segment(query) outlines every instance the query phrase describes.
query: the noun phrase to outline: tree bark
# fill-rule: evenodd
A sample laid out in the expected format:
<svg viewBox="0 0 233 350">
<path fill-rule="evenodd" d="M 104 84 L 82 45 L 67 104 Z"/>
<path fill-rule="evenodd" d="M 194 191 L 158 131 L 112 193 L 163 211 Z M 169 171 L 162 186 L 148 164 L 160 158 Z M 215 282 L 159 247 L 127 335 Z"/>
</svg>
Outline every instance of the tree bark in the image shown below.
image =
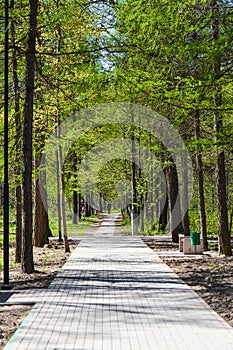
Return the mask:
<svg viewBox="0 0 233 350">
<path fill-rule="evenodd" d="M 60 192 L 61 186 L 60 181 L 61 181 L 60 177 L 59 164 L 59 155 L 58 148 L 56 152 L 56 156 L 57 176 L 57 205 L 58 223 L 58 236 L 59 242 L 62 242 L 62 235 L 61 220 L 62 222 L 61 215 L 61 197 Z M 60 135 L 57 136 L 60 137 Z"/>
<path fill-rule="evenodd" d="M 131 176 L 132 194 L 131 213 L 131 227 L 132 235 L 137 234 L 138 232 L 138 227 L 139 223 L 138 216 L 138 211 L 137 204 L 138 206 L 137 197 L 136 178 L 136 169 L 135 156 L 136 152 L 135 143 L 135 139 L 134 134 L 132 134 L 131 139 Z"/>
<path fill-rule="evenodd" d="M 213 97 L 215 109 L 214 114 L 214 126 L 217 156 L 216 169 L 216 184 L 217 192 L 218 214 L 218 227 L 219 249 L 219 254 L 223 254 L 229 256 L 233 255 L 232 254 L 230 238 L 230 234 L 228 226 L 228 216 L 227 199 L 226 180 L 225 161 L 225 157 L 224 148 L 218 145 L 220 140 L 220 135 L 223 131 L 223 122 L 222 117 L 219 110 L 222 105 L 222 94 L 221 87 L 218 86 L 218 81 L 221 75 L 221 55 L 217 52 L 213 59 L 213 83 L 216 86 Z M 212 31 L 212 38 L 213 42 L 217 42 L 219 38 L 220 34 L 219 9 L 219 5 L 217 0 L 211 1 Z"/>
<path fill-rule="evenodd" d="M 78 194 L 76 190 L 73 190 L 73 217 L 72 222 L 73 224 L 77 224 L 78 222 Z"/>
<path fill-rule="evenodd" d="M 91 211 L 90 200 L 91 196 L 90 194 L 86 194 L 85 209 L 85 215 L 86 217 L 90 217 L 91 215 Z"/>
<path fill-rule="evenodd" d="M 22 254 L 22 262 L 21 260 L 22 271 L 29 274 L 34 272 L 33 250 L 32 239 L 33 228 L 32 205 L 32 138 L 33 116 L 34 83 L 35 71 L 35 53 L 36 39 L 37 17 L 37 0 L 29 0 L 30 7 L 29 22 L 26 53 L 26 78 L 25 87 L 24 110 L 24 119 L 23 142 L 23 220 L 24 218 L 23 227 Z"/>
<path fill-rule="evenodd" d="M 47 200 L 47 195 L 45 187 L 46 183 L 46 175 L 45 170 L 41 170 L 35 178 L 35 202 L 34 225 L 34 243 L 36 247 L 42 247 L 49 242 L 49 236 L 51 236 L 51 231 L 49 227 L 48 211 Z M 35 161 L 35 169 L 39 169 L 41 160 L 41 154 L 37 154 Z"/>
<path fill-rule="evenodd" d="M 233 217 L 233 209 L 232 207 L 230 217 L 229 231 L 230 237 L 232 232 Z"/>
<path fill-rule="evenodd" d="M 65 201 L 64 186 L 65 188 L 64 180 L 64 176 L 62 164 L 63 164 L 63 158 L 62 149 L 60 145 L 59 144 L 57 151 L 57 161 L 58 165 L 57 169 L 58 189 L 58 198 L 59 202 L 58 207 L 58 220 L 62 219 L 61 220 L 63 231 L 63 235 L 65 250 L 65 252 L 70 252 L 67 231 L 66 213 L 65 206 Z M 59 83 L 57 79 L 56 84 L 56 98 L 57 120 L 57 126 L 56 135 L 59 140 L 60 137 L 60 124 L 59 101 Z M 58 34 L 57 51 L 58 54 L 60 53 L 61 47 L 62 37 L 62 33 L 60 28 L 58 25 L 57 30 Z M 57 65 L 59 66 L 60 61 L 59 58 L 59 54 L 57 58 Z M 57 9 L 59 5 L 59 0 L 57 2 L 56 0 Z M 60 239 L 60 231 L 59 233 L 59 241 Z M 60 226 L 60 221 L 59 224 Z"/>
<path fill-rule="evenodd" d="M 168 160 L 172 163 L 165 167 L 165 171 L 167 186 L 168 201 L 169 211 L 169 215 L 170 231 L 172 236 L 172 240 L 175 244 L 179 242 L 179 234 L 183 234 L 184 232 L 182 225 L 181 218 L 181 213 L 180 198 L 178 180 L 177 171 L 176 166 L 170 156 Z"/>
<path fill-rule="evenodd" d="M 168 223 L 168 197 L 166 193 L 166 197 L 164 205 L 162 209 L 161 211 L 160 209 L 159 216 L 158 231 L 166 232 L 165 231 L 166 227 Z M 164 191 L 163 193 L 165 193 Z"/>
<path fill-rule="evenodd" d="M 99 193 L 99 210 L 101 214 L 103 211 L 103 200 L 102 195 L 103 194 Z"/>
<path fill-rule="evenodd" d="M 182 224 L 185 237 L 190 235 L 189 219 L 188 212 L 189 201 L 188 198 L 188 170 L 187 166 L 188 162 L 187 157 L 187 152 L 183 152 L 182 155 L 182 201 Z"/>
<path fill-rule="evenodd" d="M 197 147 L 196 154 L 196 166 L 198 185 L 199 210 L 201 234 L 203 241 L 203 247 L 205 251 L 208 250 L 207 230 L 206 219 L 205 201 L 204 192 L 204 187 L 203 168 L 202 155 L 199 147 Z M 195 137 L 197 141 L 200 141 L 201 136 L 200 125 L 200 117 L 199 110 L 196 110 L 194 116 L 195 133 Z"/>
<path fill-rule="evenodd" d="M 78 218 L 79 222 L 81 221 L 82 209 L 82 197 L 80 191 L 78 194 Z"/>
<path fill-rule="evenodd" d="M 224 150 L 218 155 L 216 168 L 217 188 L 218 213 L 218 224 L 219 246 L 219 254 L 223 254 L 228 256 L 232 255 L 231 247 L 230 234 L 228 227 L 228 215 L 226 195 L 226 188 L 225 165 L 225 159 Z"/>
<path fill-rule="evenodd" d="M 64 184 L 64 175 L 62 167 L 62 150 L 60 144 L 58 147 L 59 171 L 60 177 L 60 179 L 59 184 L 60 182 L 60 199 L 61 203 L 60 204 L 61 209 L 61 213 L 63 232 L 64 244 L 65 248 L 65 252 L 70 252 L 69 244 L 68 240 L 67 229 L 66 216 L 65 207 L 65 203 Z"/>
<path fill-rule="evenodd" d="M 76 189 L 78 186 L 77 166 L 78 159 L 76 154 L 74 150 L 73 155 L 73 169 L 74 179 L 74 183 L 73 185 L 75 189 L 73 191 L 73 218 L 72 220 L 73 224 L 77 224 L 80 220 L 80 196 Z"/>
<path fill-rule="evenodd" d="M 16 178 L 15 182 L 16 184 L 15 190 L 16 212 L 16 238 L 15 263 L 21 263 L 22 247 L 22 187 L 20 183 L 19 177 L 21 176 L 21 166 L 22 156 L 21 152 L 22 146 L 22 126 L 20 108 L 20 95 L 18 75 L 17 71 L 18 69 L 17 58 L 15 44 L 15 24 L 13 20 L 11 22 L 11 39 L 13 48 L 12 53 L 12 75 L 13 79 L 14 101 L 14 108 L 15 130 L 15 156 L 14 160 L 15 164 L 14 170 Z M 11 0 L 11 9 L 14 9 L 14 0 Z"/>
</svg>

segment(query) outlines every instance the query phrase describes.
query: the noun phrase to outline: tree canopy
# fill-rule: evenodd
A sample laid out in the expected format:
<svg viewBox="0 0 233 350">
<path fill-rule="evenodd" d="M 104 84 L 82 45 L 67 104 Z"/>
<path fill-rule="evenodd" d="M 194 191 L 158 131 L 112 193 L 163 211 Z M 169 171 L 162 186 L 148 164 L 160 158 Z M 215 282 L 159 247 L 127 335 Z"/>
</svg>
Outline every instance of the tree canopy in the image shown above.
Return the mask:
<svg viewBox="0 0 233 350">
<path fill-rule="evenodd" d="M 65 230 L 65 218 L 71 215 L 74 207 L 77 215 L 81 218 L 82 207 L 104 207 L 108 201 L 120 208 L 124 217 L 135 221 L 135 232 L 169 231 L 177 243 L 179 234 L 189 235 L 190 231 L 201 231 L 204 247 L 208 249 L 207 235 L 217 234 L 219 242 L 219 254 L 232 254 L 230 240 L 233 219 L 232 126 L 232 66 L 233 58 L 232 39 L 233 3 L 228 0 L 189 0 L 185 1 L 151 0 L 104 1 L 74 0 L 67 1 L 11 0 L 9 6 L 10 15 L 9 34 L 10 76 L 9 116 L 10 204 L 12 221 L 16 221 L 18 261 L 21 260 L 21 249 L 28 251 L 22 255 L 23 266 L 30 265 L 28 272 L 33 271 L 33 254 L 30 248 L 35 244 L 44 245 L 51 233 L 50 228 L 54 218 L 62 217 Z M 99 105 L 113 103 L 147 107 L 164 117 L 181 137 L 188 152 L 179 157 L 174 154 L 171 147 L 164 144 L 161 131 L 159 138 L 141 126 L 136 116 L 132 112 L 132 123 L 123 123 L 118 112 L 111 115 L 112 123 L 90 123 L 90 128 L 82 135 L 82 124 L 65 156 L 58 147 L 53 174 L 46 170 L 46 156 L 43 151 L 54 133 L 58 139 L 63 140 L 63 122 L 70 118 L 75 122 L 82 112 L 99 113 Z M 4 4 L 2 0 L 0 46 L 1 58 L 0 117 L 0 176 L 3 183 L 3 104 Z M 191 204 L 189 204 L 189 189 L 194 178 Z M 47 180 L 52 175 L 55 180 L 51 186 L 47 186 Z M 49 211 L 51 204 L 48 199 L 59 209 Z M 191 160 L 192 169 L 188 168 L 187 155 Z M 83 127 L 88 125 L 89 119 L 85 118 Z M 60 174 L 55 174 L 60 161 Z M 24 264 L 29 257 L 30 253 L 30 264 Z M 59 197 L 64 192 L 64 201 Z"/>
</svg>

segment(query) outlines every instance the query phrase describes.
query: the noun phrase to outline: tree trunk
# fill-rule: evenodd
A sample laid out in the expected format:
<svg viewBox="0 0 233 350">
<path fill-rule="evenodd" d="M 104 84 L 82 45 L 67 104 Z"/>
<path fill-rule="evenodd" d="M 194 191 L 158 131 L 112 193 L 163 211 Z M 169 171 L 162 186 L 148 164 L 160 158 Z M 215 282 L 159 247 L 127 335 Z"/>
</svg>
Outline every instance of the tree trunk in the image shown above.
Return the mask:
<svg viewBox="0 0 233 350">
<path fill-rule="evenodd" d="M 233 216 L 233 207 L 231 210 L 230 218 L 229 233 L 231 237 L 232 230 Z"/>
<path fill-rule="evenodd" d="M 25 88 L 24 111 L 23 149 L 23 219 L 24 217 L 23 228 L 22 253 L 22 259 L 21 263 L 23 272 L 28 273 L 34 272 L 32 237 L 33 228 L 32 207 L 32 138 L 33 116 L 34 81 L 35 71 L 35 52 L 36 38 L 37 16 L 37 0 L 30 0 L 30 6 L 29 25 L 27 41 L 26 56 L 26 77 Z"/>
<path fill-rule="evenodd" d="M 196 154 L 196 166 L 198 185 L 199 208 L 200 226 L 201 230 L 201 234 L 203 241 L 203 247 L 206 252 L 208 249 L 207 229 L 206 220 L 205 200 L 204 193 L 204 187 L 203 170 L 202 155 L 199 147 L 197 147 Z M 194 115 L 195 133 L 195 137 L 197 141 L 200 141 L 201 134 L 200 127 L 200 119 L 199 110 L 196 110 Z"/>
<path fill-rule="evenodd" d="M 222 104 L 222 95 L 221 86 L 218 85 L 218 81 L 221 75 L 221 55 L 217 52 L 213 60 L 213 82 L 216 86 L 214 93 L 214 104 L 215 108 L 214 115 L 214 126 L 215 136 L 217 151 L 216 174 L 217 201 L 218 205 L 218 226 L 219 248 L 219 254 L 223 254 L 228 256 L 232 255 L 231 247 L 230 236 L 228 225 L 227 193 L 226 186 L 225 156 L 223 147 L 218 145 L 221 136 L 219 136 L 223 131 L 223 121 L 221 116 L 219 110 Z M 212 36 L 213 42 L 218 41 L 220 33 L 219 12 L 219 8 L 218 1 L 214 0 L 211 2 L 212 28 Z"/>
<path fill-rule="evenodd" d="M 230 256 L 232 255 L 230 237 L 230 233 L 228 227 L 228 216 L 226 186 L 225 163 L 225 155 L 223 150 L 217 155 L 216 172 L 216 178 L 217 194 L 218 216 L 218 227 L 219 249 L 219 254 L 222 254 Z M 215 131 L 219 130 L 220 123 L 218 123 L 215 115 Z"/>
<path fill-rule="evenodd" d="M 144 199 L 142 198 L 140 202 L 140 208 L 141 212 L 140 219 L 140 229 L 142 233 L 145 231 L 145 227 L 144 214 L 145 216 L 144 207 Z"/>
<path fill-rule="evenodd" d="M 78 217 L 79 223 L 81 221 L 82 209 L 82 199 L 80 191 L 78 194 Z"/>
<path fill-rule="evenodd" d="M 62 237 L 61 220 L 61 199 L 60 190 L 61 186 L 60 182 L 61 182 L 60 176 L 59 165 L 59 153 L 57 149 L 56 153 L 57 171 L 57 205 L 58 223 L 58 228 L 59 242 L 62 242 Z M 57 136 L 60 137 L 60 135 Z"/>
<path fill-rule="evenodd" d="M 144 214 L 144 205 L 145 197 L 144 193 L 141 192 L 138 196 L 138 203 L 139 207 L 138 214 L 140 214 L 139 219 L 140 229 L 141 233 L 143 233 L 145 229 Z M 142 180 L 142 172 L 141 153 L 141 148 L 139 145 L 138 151 L 138 177 L 140 184 Z M 137 140 L 140 146 L 141 141 L 141 137 L 139 133 L 139 136 Z M 139 121 L 139 127 L 140 125 L 140 119 Z"/>
<path fill-rule="evenodd" d="M 35 178 L 35 202 L 34 225 L 34 242 L 35 246 L 39 247 L 43 247 L 43 245 L 49 243 L 48 237 L 51 236 L 51 232 L 49 226 L 48 212 L 47 199 L 47 195 L 45 187 L 46 185 L 46 175 L 45 170 L 41 170 L 39 174 Z M 39 169 L 41 158 L 41 154 L 37 154 L 35 161 L 35 169 Z"/>
<path fill-rule="evenodd" d="M 16 177 L 15 183 L 16 183 L 15 191 L 16 211 L 16 240 L 15 263 L 21 263 L 22 247 L 22 187 L 19 178 L 21 174 L 21 162 L 22 156 L 21 151 L 22 147 L 21 143 L 22 137 L 22 126 L 20 108 L 20 98 L 19 83 L 17 69 L 18 69 L 16 52 L 15 45 L 15 24 L 13 20 L 11 22 L 11 39 L 13 48 L 12 53 L 12 73 L 13 79 L 14 101 L 14 106 L 15 132 L 15 143 L 16 147 L 14 160 L 15 164 L 14 172 Z M 11 9 L 14 9 L 14 0 L 11 0 Z"/>
<path fill-rule="evenodd" d="M 230 256 L 232 255 L 231 247 L 230 234 L 228 227 L 228 215 L 226 195 L 226 189 L 225 166 L 225 159 L 224 150 L 218 155 L 216 168 L 217 188 L 218 213 L 218 224 L 219 246 L 219 254 L 222 254 Z"/>
<path fill-rule="evenodd" d="M 156 210 L 155 199 L 156 195 L 155 190 L 155 183 L 154 172 L 154 168 L 152 167 L 149 174 L 150 178 L 150 182 L 151 186 L 150 186 L 148 195 L 149 201 L 149 219 L 152 230 L 155 229 L 155 222 Z M 153 163 L 153 155 L 151 151 L 150 153 L 150 161 L 152 165 Z"/>
<path fill-rule="evenodd" d="M 168 160 L 172 163 L 171 164 L 165 167 L 165 171 L 167 186 L 168 201 L 169 211 L 169 215 L 170 231 L 172 236 L 172 240 L 175 244 L 179 242 L 179 234 L 183 234 L 184 233 L 181 220 L 181 213 L 180 200 L 178 180 L 177 171 L 176 166 L 170 156 Z"/>
<path fill-rule="evenodd" d="M 183 152 L 182 155 L 182 224 L 185 237 L 190 235 L 189 219 L 188 214 L 189 199 L 188 201 L 188 170 L 187 166 L 188 162 L 187 157 L 187 152 Z"/>
<path fill-rule="evenodd" d="M 168 223 L 168 197 L 166 193 L 166 197 L 164 205 L 161 211 L 161 208 L 159 214 L 159 218 L 158 231 L 166 232 L 165 231 L 166 227 Z M 165 193 L 164 191 L 163 193 Z"/>
<path fill-rule="evenodd" d="M 73 224 L 77 224 L 78 222 L 78 194 L 76 190 L 73 190 L 73 217 L 72 222 Z"/>
<path fill-rule="evenodd" d="M 100 192 L 99 197 L 99 209 L 100 213 L 103 212 L 103 204 L 102 199 L 102 195 Z"/>
<path fill-rule="evenodd" d="M 62 164 L 63 164 L 63 158 L 62 149 L 60 145 L 59 144 L 57 151 L 57 161 L 58 165 L 57 169 L 58 189 L 58 220 L 62 219 L 61 220 L 63 231 L 63 235 L 65 250 L 65 252 L 70 252 L 69 244 L 68 240 L 67 231 L 66 214 L 65 207 L 64 181 L 64 176 Z M 57 79 L 56 84 L 56 98 L 57 120 L 57 126 L 56 135 L 59 140 L 60 137 L 60 125 L 59 102 L 59 83 Z M 58 33 L 57 52 L 59 54 L 61 50 L 62 34 L 60 27 L 58 25 L 57 29 Z M 57 58 L 57 62 L 58 68 L 60 63 L 59 57 L 59 55 L 58 54 Z M 59 1 L 56 2 L 57 8 L 59 5 Z M 60 233 L 59 231 L 59 241 L 60 239 Z M 59 224 L 60 226 L 60 221 Z"/>
<path fill-rule="evenodd" d="M 16 207 L 16 243 L 15 258 L 15 262 L 17 263 L 21 263 L 22 249 L 22 189 L 21 185 L 17 185 L 16 190 L 15 188 Z"/>
<path fill-rule="evenodd" d="M 90 217 L 91 215 L 91 207 L 90 202 L 91 196 L 90 194 L 86 194 L 85 210 L 85 215 L 86 217 Z"/>
<path fill-rule="evenodd" d="M 131 174 L 132 194 L 131 213 L 131 227 L 132 235 L 137 234 L 138 232 L 138 212 L 137 203 L 138 205 L 137 198 L 136 177 L 136 169 L 135 156 L 136 152 L 135 145 L 135 139 L 133 134 L 132 133 L 131 140 Z"/>
<path fill-rule="evenodd" d="M 61 214 L 63 231 L 63 235 L 65 248 L 65 252 L 70 252 L 69 244 L 68 240 L 67 231 L 66 217 L 65 208 L 65 204 L 64 185 L 64 175 L 62 167 L 62 150 L 60 145 L 59 144 L 58 150 L 59 168 L 60 180 L 59 182 L 61 187 L 60 188 L 60 198 L 61 202 L 60 204 L 61 210 Z M 59 129 L 59 124 L 58 127 Z"/>
<path fill-rule="evenodd" d="M 73 185 L 75 189 L 73 191 L 73 221 L 72 219 L 73 224 L 77 224 L 80 220 L 80 211 L 79 194 L 76 189 L 78 185 L 77 167 L 77 161 L 78 163 L 77 157 L 75 151 L 73 153 L 73 169 L 74 179 L 74 183 Z"/>
</svg>

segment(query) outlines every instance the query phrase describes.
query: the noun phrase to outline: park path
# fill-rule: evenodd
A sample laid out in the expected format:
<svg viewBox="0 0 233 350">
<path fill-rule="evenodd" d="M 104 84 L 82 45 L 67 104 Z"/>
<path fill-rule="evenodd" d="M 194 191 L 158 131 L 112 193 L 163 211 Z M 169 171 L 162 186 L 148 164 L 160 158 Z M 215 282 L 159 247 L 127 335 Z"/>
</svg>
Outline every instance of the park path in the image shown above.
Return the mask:
<svg viewBox="0 0 233 350">
<path fill-rule="evenodd" d="M 24 350 L 28 349 L 47 350 L 180 350 L 194 349 L 203 350 L 233 350 L 233 329 L 213 311 L 185 284 L 159 258 L 152 250 L 145 245 L 139 237 L 126 236 L 120 237 L 115 235 L 115 225 L 116 215 L 110 215 L 95 231 L 84 237 L 60 272 L 47 290 L 27 290 L 14 293 L 8 301 L 13 302 L 35 302 L 33 309 L 20 327 L 3 350 Z"/>
</svg>

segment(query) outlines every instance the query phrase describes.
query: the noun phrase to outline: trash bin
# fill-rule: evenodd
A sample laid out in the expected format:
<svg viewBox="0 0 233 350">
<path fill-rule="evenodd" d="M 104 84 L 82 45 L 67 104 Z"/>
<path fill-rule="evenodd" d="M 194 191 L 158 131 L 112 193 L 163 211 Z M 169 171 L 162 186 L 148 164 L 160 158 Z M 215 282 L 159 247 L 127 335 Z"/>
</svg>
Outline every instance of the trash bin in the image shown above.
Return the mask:
<svg viewBox="0 0 233 350">
<path fill-rule="evenodd" d="M 190 232 L 190 236 L 191 244 L 192 246 L 199 245 L 200 245 L 200 233 L 198 232 Z"/>
</svg>

